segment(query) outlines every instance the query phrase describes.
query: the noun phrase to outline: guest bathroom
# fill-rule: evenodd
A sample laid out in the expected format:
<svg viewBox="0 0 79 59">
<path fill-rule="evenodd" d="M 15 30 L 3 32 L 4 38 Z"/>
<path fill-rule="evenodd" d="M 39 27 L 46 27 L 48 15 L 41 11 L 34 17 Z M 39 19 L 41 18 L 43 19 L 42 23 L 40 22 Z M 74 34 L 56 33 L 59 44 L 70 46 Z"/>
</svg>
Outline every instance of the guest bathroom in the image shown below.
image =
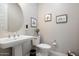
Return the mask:
<svg viewBox="0 0 79 59">
<path fill-rule="evenodd" d="M 79 56 L 79 25 L 78 27 L 79 23 L 79 3 L 0 3 L 0 56 Z"/>
</svg>

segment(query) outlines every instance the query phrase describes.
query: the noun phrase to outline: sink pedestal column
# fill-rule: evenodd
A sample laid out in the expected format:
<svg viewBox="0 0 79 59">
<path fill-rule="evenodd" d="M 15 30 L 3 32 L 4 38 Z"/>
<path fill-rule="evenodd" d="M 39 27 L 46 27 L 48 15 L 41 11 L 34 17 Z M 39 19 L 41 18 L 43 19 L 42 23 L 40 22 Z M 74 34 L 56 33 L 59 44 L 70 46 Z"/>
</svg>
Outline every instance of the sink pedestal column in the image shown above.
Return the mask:
<svg viewBox="0 0 79 59">
<path fill-rule="evenodd" d="M 12 49 L 12 56 L 22 56 L 22 45 L 17 45 L 16 47 L 15 45 Z"/>
</svg>

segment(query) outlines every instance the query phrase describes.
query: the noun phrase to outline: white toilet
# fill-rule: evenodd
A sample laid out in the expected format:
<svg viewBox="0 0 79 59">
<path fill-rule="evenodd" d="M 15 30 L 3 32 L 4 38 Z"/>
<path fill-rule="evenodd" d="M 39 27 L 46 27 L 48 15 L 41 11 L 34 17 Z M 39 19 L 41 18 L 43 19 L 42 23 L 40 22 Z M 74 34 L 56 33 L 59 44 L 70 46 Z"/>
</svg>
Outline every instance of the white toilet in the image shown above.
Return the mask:
<svg viewBox="0 0 79 59">
<path fill-rule="evenodd" d="M 39 48 L 40 52 L 36 54 L 39 56 L 48 56 L 48 53 L 51 47 L 49 44 L 41 43 L 40 42 L 40 36 L 36 37 L 32 40 L 32 42 L 33 46 L 37 46 L 35 47 Z"/>
</svg>

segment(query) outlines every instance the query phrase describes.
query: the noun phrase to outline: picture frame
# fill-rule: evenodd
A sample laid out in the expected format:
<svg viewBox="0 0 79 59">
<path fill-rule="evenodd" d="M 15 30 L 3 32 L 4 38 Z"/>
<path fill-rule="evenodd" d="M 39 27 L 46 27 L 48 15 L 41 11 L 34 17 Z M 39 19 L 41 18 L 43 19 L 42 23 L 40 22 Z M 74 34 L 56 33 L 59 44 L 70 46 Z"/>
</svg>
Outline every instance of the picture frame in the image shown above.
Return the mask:
<svg viewBox="0 0 79 59">
<path fill-rule="evenodd" d="M 53 14 L 49 13 L 45 15 L 45 22 L 51 21 L 52 19 L 52 15 Z"/>
<path fill-rule="evenodd" d="M 57 24 L 62 23 L 67 23 L 67 18 L 68 18 L 67 14 L 62 14 L 64 15 L 60 15 L 56 16 L 56 22 Z"/>
<path fill-rule="evenodd" d="M 35 17 L 31 17 L 31 27 L 37 27 L 37 19 Z"/>
</svg>

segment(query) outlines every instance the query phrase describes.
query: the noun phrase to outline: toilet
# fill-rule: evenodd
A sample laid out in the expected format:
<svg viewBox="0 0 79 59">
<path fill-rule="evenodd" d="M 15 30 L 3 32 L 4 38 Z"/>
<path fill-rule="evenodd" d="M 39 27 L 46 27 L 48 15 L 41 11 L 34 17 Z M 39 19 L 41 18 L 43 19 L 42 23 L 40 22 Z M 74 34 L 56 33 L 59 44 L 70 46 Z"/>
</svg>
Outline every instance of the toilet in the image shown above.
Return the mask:
<svg viewBox="0 0 79 59">
<path fill-rule="evenodd" d="M 36 37 L 32 40 L 33 47 L 34 46 L 39 49 L 39 53 L 37 53 L 37 56 L 48 56 L 48 53 L 51 47 L 49 44 L 41 43 L 40 42 L 40 36 Z"/>
</svg>

